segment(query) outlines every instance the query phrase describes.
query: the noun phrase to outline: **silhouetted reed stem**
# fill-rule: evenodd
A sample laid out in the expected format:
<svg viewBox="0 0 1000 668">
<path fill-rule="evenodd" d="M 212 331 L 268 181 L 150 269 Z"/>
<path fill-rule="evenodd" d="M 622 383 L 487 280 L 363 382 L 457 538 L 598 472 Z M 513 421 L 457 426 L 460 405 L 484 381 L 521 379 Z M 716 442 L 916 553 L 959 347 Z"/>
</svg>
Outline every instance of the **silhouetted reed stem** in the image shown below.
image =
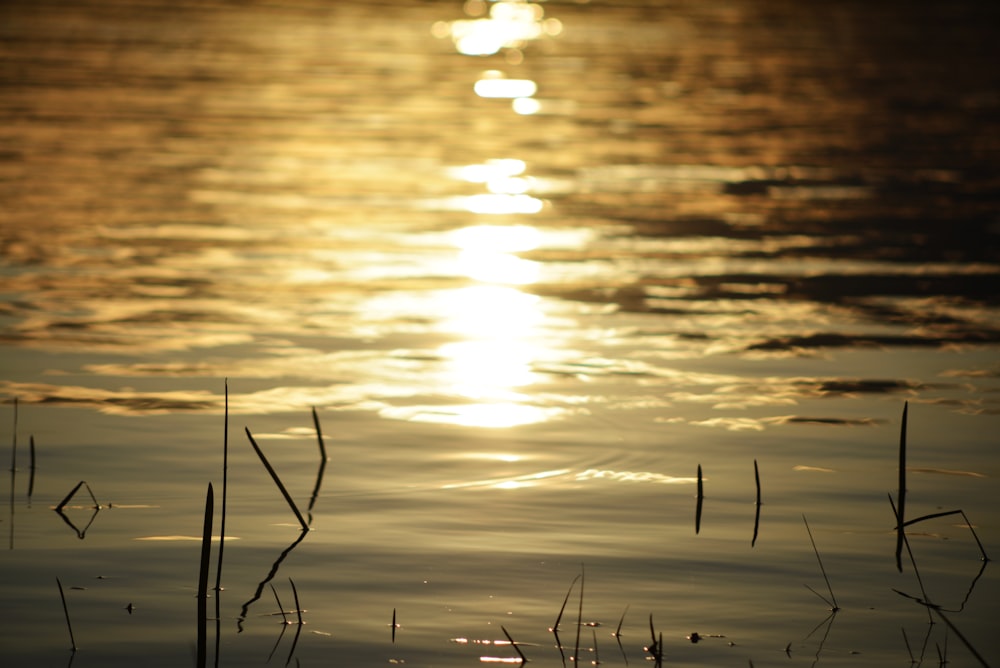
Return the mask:
<svg viewBox="0 0 1000 668">
<path fill-rule="evenodd" d="M 227 505 L 228 456 L 228 379 L 226 379 L 224 389 L 225 394 L 224 417 L 223 479 L 220 515 L 220 535 L 215 586 L 216 596 L 216 617 L 218 618 L 220 614 L 221 596 L 217 593 L 222 591 L 221 581 L 223 566 L 224 541 L 226 525 Z"/>
<path fill-rule="evenodd" d="M 579 573 L 573 580 L 567 592 L 562 605 L 552 628 L 553 633 L 557 633 L 559 625 L 570 595 L 575 584 L 580 578 Z"/>
<path fill-rule="evenodd" d="M 899 448 L 898 477 L 898 487 L 897 536 L 895 555 L 897 570 L 902 573 L 902 562 L 901 558 L 904 539 L 905 505 L 906 489 L 906 441 L 908 402 L 904 402 L 904 407 L 902 415 Z"/>
<path fill-rule="evenodd" d="M 318 498 L 324 475 L 328 459 L 327 454 L 317 413 L 314 407 L 312 410 L 312 416 L 316 432 L 321 461 L 313 491 L 312 492 L 307 510 L 310 524 L 312 520 L 312 510 Z"/>
<path fill-rule="evenodd" d="M 27 500 L 30 507 L 33 494 L 36 468 L 35 443 L 33 435 L 29 437 L 30 472 L 28 489 L 27 494 Z"/>
<path fill-rule="evenodd" d="M 702 468 L 699 463 L 697 470 L 697 490 L 696 513 L 696 534 L 700 533 L 700 528 L 704 496 L 703 491 L 703 483 Z"/>
<path fill-rule="evenodd" d="M 85 487 L 87 490 L 93 502 L 95 508 L 100 508 L 100 504 L 97 502 L 96 498 L 88 484 L 85 481 L 81 480 L 66 496 L 55 509 L 56 512 L 61 512 L 66 505 L 74 496 L 81 487 Z"/>
<path fill-rule="evenodd" d="M 574 653 L 574 663 L 579 666 L 579 652 L 581 628 L 583 624 L 583 619 L 582 615 L 584 591 L 585 579 L 585 572 L 583 564 L 581 564 L 580 587 L 577 629 Z"/>
<path fill-rule="evenodd" d="M 10 516 L 9 525 L 9 549 L 14 550 L 14 508 L 16 477 L 17 424 L 18 420 L 18 400 L 15 396 L 13 410 L 14 410 L 13 421 L 12 448 L 10 475 L 10 495 L 9 512 Z"/>
<path fill-rule="evenodd" d="M 522 653 L 517 644 L 510 635 L 505 628 L 501 624 L 501 629 L 504 634 L 513 648 L 521 659 L 522 664 L 527 662 L 526 656 Z"/>
<path fill-rule="evenodd" d="M 949 628 L 975 657 L 984 668 L 989 668 L 989 665 L 986 661 L 959 630 L 941 610 L 935 606 L 929 606 L 946 624 Z"/>
<path fill-rule="evenodd" d="M 71 648 L 73 652 L 77 651 L 77 647 L 72 629 L 70 617 L 66 600 L 61 582 L 58 577 L 56 579 L 61 598 L 68 629 L 69 635 L 71 639 Z"/>
<path fill-rule="evenodd" d="M 806 585 L 810 590 L 829 604 L 834 612 L 839 610 L 833 590 L 820 557 L 820 555 L 804 513 L 803 519 L 816 557 L 822 574 L 827 585 L 830 596 L 830 601 Z"/>
<path fill-rule="evenodd" d="M 207 660 L 207 607 L 208 585 L 214 504 L 214 491 L 211 483 L 209 483 L 206 496 L 202 543 L 197 598 L 198 648 L 198 668 L 205 668 Z"/>
<path fill-rule="evenodd" d="M 761 498 L 761 490 L 759 470 L 756 458 L 754 461 L 754 467 L 756 490 L 755 515 L 754 527 L 751 545 L 751 547 L 754 547 L 758 536 L 760 516 Z"/>
<path fill-rule="evenodd" d="M 244 429 L 252 446 L 263 464 L 294 513 L 304 531 L 309 531 L 309 525 L 298 509 L 295 503 L 273 468 L 254 439 L 248 427 Z"/>
</svg>

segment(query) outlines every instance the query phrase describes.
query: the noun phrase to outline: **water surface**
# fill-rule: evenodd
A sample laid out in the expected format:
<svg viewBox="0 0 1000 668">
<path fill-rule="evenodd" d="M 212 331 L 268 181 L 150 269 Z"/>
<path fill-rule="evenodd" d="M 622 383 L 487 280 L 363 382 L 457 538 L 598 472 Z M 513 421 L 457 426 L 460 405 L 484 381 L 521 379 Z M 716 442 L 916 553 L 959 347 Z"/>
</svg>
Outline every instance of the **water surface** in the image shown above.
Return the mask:
<svg viewBox="0 0 1000 668">
<path fill-rule="evenodd" d="M 205 486 L 222 490 L 225 378 L 229 384 L 227 523 L 218 633 L 210 621 L 210 662 L 448 666 L 519 660 L 500 628 L 507 629 L 533 664 L 562 665 L 552 627 L 574 578 L 585 573 L 573 586 L 559 628 L 565 659 L 626 666 L 650 661 L 650 615 L 672 665 L 888 665 L 979 662 L 952 630 L 903 593 L 923 598 L 910 561 L 896 572 L 894 515 L 902 405 L 909 402 L 908 517 L 963 508 L 988 553 L 998 544 L 998 244 L 996 8 L 973 0 L 925 8 L 892 3 L 680 2 L 158 3 L 97 1 L 5 4 L 0 11 L 0 188 L 2 428 L 18 442 L 4 529 L 0 655 L 6 665 L 187 665 L 195 662 L 195 598 Z M 909 538 L 926 592 L 987 662 L 996 664 L 997 580 L 960 515 L 914 524 Z M 306 535 L 252 450 L 242 428 L 249 427 L 313 527 Z M 294 580 L 307 624 L 282 626 L 270 584 L 291 610 Z M 807 516 L 840 612 L 802 585 L 830 596 L 802 518 Z M 79 652 L 71 655 L 55 577 L 64 583 Z M 330 461 L 323 471 L 309 408 L 320 416 Z M 102 509 L 81 490 L 61 517 L 51 510 L 85 479 Z M 755 460 L 763 489 L 757 538 L 751 546 L 756 512 Z M 705 494 L 695 533 L 698 466 Z M 36 438 L 36 470 L 29 465 L 28 436 Z"/>
</svg>

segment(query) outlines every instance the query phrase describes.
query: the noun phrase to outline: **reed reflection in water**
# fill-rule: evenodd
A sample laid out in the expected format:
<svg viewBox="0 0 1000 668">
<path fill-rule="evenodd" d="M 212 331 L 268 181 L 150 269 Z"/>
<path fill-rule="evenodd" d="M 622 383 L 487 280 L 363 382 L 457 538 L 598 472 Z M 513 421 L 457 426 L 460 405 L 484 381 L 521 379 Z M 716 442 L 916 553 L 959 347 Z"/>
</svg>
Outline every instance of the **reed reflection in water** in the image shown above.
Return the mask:
<svg viewBox="0 0 1000 668">
<path fill-rule="evenodd" d="M 769 656 L 794 665 L 930 664 L 937 644 L 955 663 L 975 657 L 914 601 L 914 573 L 894 570 L 895 517 L 884 496 L 899 480 L 896 441 L 902 403 L 911 405 L 907 518 L 962 508 L 987 550 L 997 542 L 997 311 L 1000 112 L 995 4 L 800 3 L 744 0 L 561 3 L 500 1 L 227 3 L 56 0 L 0 6 L 0 393 L 20 403 L 19 433 L 36 435 L 40 455 L 31 503 L 13 472 L 0 613 L 0 663 L 63 663 L 50 652 L 53 575 L 64 581 L 81 663 L 179 665 L 189 661 L 190 607 L 205 483 L 219 480 L 223 378 L 234 388 L 228 411 L 259 440 L 313 530 L 301 534 L 245 442 L 232 456 L 224 591 L 220 593 L 221 664 L 259 662 L 282 643 L 264 588 L 291 576 L 310 609 L 286 660 L 462 666 L 521 660 L 560 666 L 560 650 L 608 664 L 765 665 Z M 907 531 L 926 593 L 993 664 L 997 582 L 965 528 L 948 514 Z M 842 608 L 834 618 L 804 587 L 820 580 L 803 513 Z M 84 478 L 108 507 L 47 512 Z M 315 405 L 329 431 L 330 467 L 316 472 L 314 432 L 302 416 Z M 565 595 L 562 643 L 548 633 Z M 601 631 L 617 627 L 618 654 Z"/>
</svg>

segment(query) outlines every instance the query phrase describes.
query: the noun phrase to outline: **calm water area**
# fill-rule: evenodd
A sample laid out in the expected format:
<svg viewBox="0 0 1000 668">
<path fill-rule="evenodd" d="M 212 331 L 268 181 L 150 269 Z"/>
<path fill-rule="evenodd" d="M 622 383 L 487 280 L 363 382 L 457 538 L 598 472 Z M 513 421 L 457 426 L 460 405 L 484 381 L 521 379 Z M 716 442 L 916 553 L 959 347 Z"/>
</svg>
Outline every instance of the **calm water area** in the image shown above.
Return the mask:
<svg viewBox="0 0 1000 668">
<path fill-rule="evenodd" d="M 1000 6 L 993 2 L 714 0 L 477 1 L 58 0 L 0 3 L 0 532 L 0 666 L 384 666 L 468 668 L 489 663 L 576 666 L 674 666 L 998 666 L 999 568 L 982 557 L 1000 555 Z M 214 486 L 214 529 L 207 620 L 197 619 L 207 484 Z M 907 408 L 904 518 L 941 515 L 909 525 L 898 571 L 896 517 L 904 404 Z M 253 450 L 247 429 L 287 489 L 294 511 Z M 324 459 L 311 412 L 322 426 Z"/>
</svg>

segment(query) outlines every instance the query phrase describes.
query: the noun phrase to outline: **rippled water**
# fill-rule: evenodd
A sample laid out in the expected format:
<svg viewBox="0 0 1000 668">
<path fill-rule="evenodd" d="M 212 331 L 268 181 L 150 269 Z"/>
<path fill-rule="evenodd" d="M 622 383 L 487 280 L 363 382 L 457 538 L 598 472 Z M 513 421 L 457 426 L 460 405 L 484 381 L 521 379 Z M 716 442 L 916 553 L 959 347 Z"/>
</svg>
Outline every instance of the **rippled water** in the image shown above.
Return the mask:
<svg viewBox="0 0 1000 668">
<path fill-rule="evenodd" d="M 212 480 L 221 514 L 225 387 L 229 383 L 227 510 L 219 626 L 210 621 L 209 663 L 464 666 L 519 660 L 501 625 L 535 665 L 592 662 L 621 666 L 650 662 L 650 615 L 669 665 L 921 665 L 997 663 L 998 581 L 959 514 L 911 525 L 910 541 L 926 594 L 907 560 L 898 574 L 889 493 L 897 497 L 898 442 L 904 401 L 909 402 L 908 518 L 963 508 L 988 554 L 1000 539 L 998 429 L 1000 80 L 993 4 L 968 0 L 925 7 L 886 2 L 423 2 L 91 2 L 5 3 L 0 8 L 0 334 L 4 432 L 17 435 L 0 579 L 0 658 L 5 665 L 189 665 L 195 662 L 195 603 L 205 487 Z M 314 530 L 305 534 L 248 443 L 243 426 L 252 432 Z M 307 624 L 281 626 L 277 607 L 293 608 L 292 578 Z M 830 596 L 802 517 L 806 515 L 840 612 L 803 587 Z M 955 630 L 894 590 L 940 603 Z M 64 584 L 78 651 L 72 655 L 55 577 Z M 316 406 L 330 458 L 323 470 L 309 408 Z M 85 479 L 101 510 L 82 486 L 60 515 L 51 510 Z M 763 502 L 754 545 L 757 462 Z M 564 660 L 550 631 L 566 598 L 560 626 Z M 705 497 L 695 532 L 699 466 Z"/>
</svg>

